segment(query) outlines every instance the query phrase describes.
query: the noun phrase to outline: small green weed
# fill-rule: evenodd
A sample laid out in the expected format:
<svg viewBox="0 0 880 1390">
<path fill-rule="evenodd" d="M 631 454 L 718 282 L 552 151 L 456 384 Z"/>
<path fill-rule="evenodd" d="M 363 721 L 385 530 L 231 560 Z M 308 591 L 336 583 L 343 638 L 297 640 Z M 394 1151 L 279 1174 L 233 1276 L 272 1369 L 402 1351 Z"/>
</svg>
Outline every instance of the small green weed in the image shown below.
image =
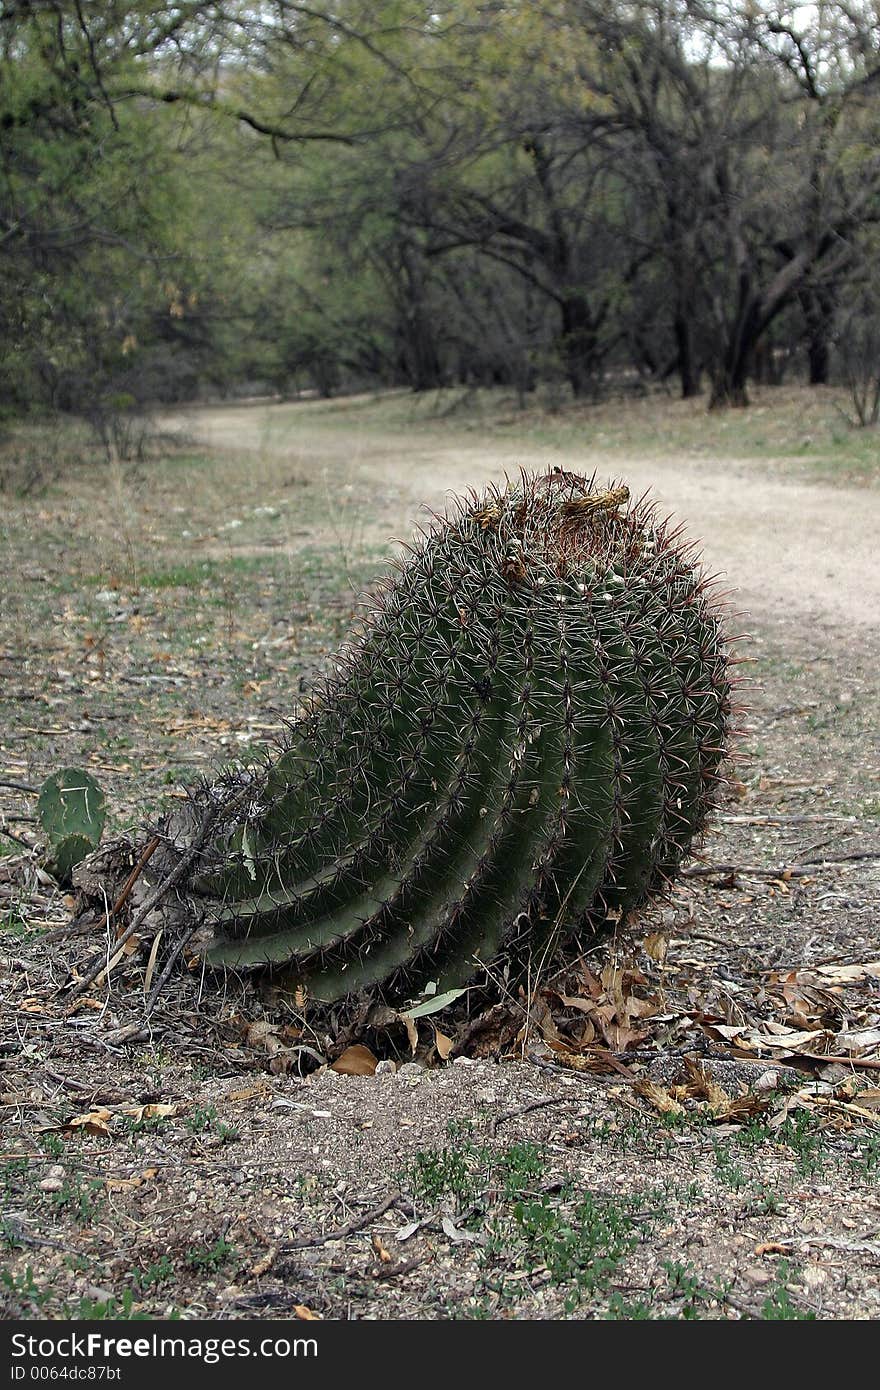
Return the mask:
<svg viewBox="0 0 880 1390">
<path fill-rule="evenodd" d="M 139 1135 L 165 1132 L 171 1128 L 171 1118 L 163 1115 L 144 1115 L 138 1118 L 133 1115 L 122 1115 L 120 1119 L 119 1129 L 122 1134 L 131 1137 Z"/>
<path fill-rule="evenodd" d="M 823 1166 L 822 1140 L 813 1128 L 816 1122 L 813 1116 L 805 1110 L 798 1110 L 794 1119 L 789 1115 L 777 1132 L 778 1140 L 793 1151 L 797 1172 L 803 1176 L 814 1176 Z"/>
<path fill-rule="evenodd" d="M 723 1142 L 715 1141 L 713 1145 L 717 1174 L 720 1181 L 735 1191 L 740 1191 L 750 1186 L 750 1179 L 736 1160 L 727 1144 Z"/>
<path fill-rule="evenodd" d="M 96 1180 L 84 1180 L 75 1174 L 66 1178 L 61 1188 L 56 1192 L 50 1194 L 51 1205 L 56 1212 L 69 1214 L 78 1224 L 87 1225 L 94 1219 L 98 1210 L 97 1194 L 103 1191 L 103 1184 Z"/>
<path fill-rule="evenodd" d="M 144 1271 L 137 1272 L 133 1275 L 139 1287 L 144 1290 L 165 1283 L 175 1275 L 175 1267 L 168 1254 L 163 1254 L 159 1259 L 150 1265 Z"/>
<path fill-rule="evenodd" d="M 854 1177 L 865 1179 L 876 1180 L 880 1175 L 880 1136 L 872 1134 L 859 1139 L 858 1153 L 855 1157 L 851 1158 L 849 1164 L 850 1171 Z"/>
<path fill-rule="evenodd" d="M 0 1244 L 7 1250 L 12 1250 L 24 1247 L 24 1243 L 19 1234 L 17 1228 L 11 1221 L 3 1217 L 0 1221 Z"/>
<path fill-rule="evenodd" d="M 105 1300 L 95 1300 L 85 1297 L 80 1299 L 75 1311 L 66 1310 L 68 1316 L 78 1320 L 150 1320 L 150 1313 L 133 1311 L 134 1297 L 132 1290 L 127 1287 L 118 1298 L 112 1297 Z"/>
<path fill-rule="evenodd" d="M 775 1284 L 762 1305 L 761 1318 L 765 1320 L 815 1320 L 815 1312 L 799 1309 L 792 1301 L 788 1283 L 792 1275 L 791 1267 L 787 1261 L 782 1261 L 777 1269 Z"/>
<path fill-rule="evenodd" d="M 624 1321 L 655 1320 L 655 1313 L 652 1301 L 639 1300 L 631 1301 L 625 1300 L 619 1292 L 613 1291 L 610 1296 L 607 1308 L 604 1316 L 606 1320 L 620 1320 Z"/>
<path fill-rule="evenodd" d="M 533 1272 L 545 1269 L 550 1282 L 565 1289 L 564 1311 L 571 1312 L 584 1300 L 605 1289 L 624 1255 L 635 1244 L 633 1216 L 621 1205 L 587 1196 L 572 1204 L 568 1190 L 556 1201 L 545 1195 L 529 1200 L 515 1202 L 511 1211 L 500 1211 L 490 1223 L 488 1243 L 483 1251 L 483 1266 L 491 1281 L 493 1269 L 500 1271 L 500 1290 L 510 1297 L 512 1281 L 504 1279 L 504 1272 L 512 1269 Z"/>
<path fill-rule="evenodd" d="M 239 1131 L 234 1127 L 228 1125 L 219 1118 L 215 1108 L 209 1105 L 193 1107 L 184 1120 L 185 1127 L 194 1135 L 212 1133 L 218 1137 L 224 1142 L 233 1142 L 239 1138 Z"/>
<path fill-rule="evenodd" d="M 701 1307 L 715 1307 L 725 1302 L 731 1287 L 730 1283 L 711 1287 L 704 1284 L 697 1273 L 674 1261 L 663 1261 L 663 1267 L 668 1277 L 670 1294 L 674 1300 L 681 1300 L 679 1318 L 683 1320 L 699 1320 Z"/>
<path fill-rule="evenodd" d="M 21 1190 L 25 1176 L 30 1168 L 27 1158 L 5 1160 L 0 1166 L 0 1192 L 11 1194 Z"/>
<path fill-rule="evenodd" d="M 189 1269 L 216 1270 L 235 1254 L 235 1247 L 221 1235 L 209 1248 L 190 1247 L 185 1251 L 184 1262 Z"/>
<path fill-rule="evenodd" d="M 417 1206 L 436 1207 L 449 1198 L 453 1199 L 456 1211 L 461 1212 L 473 1204 L 480 1186 L 471 1160 L 476 1151 L 470 1145 L 457 1149 L 445 1147 L 438 1151 L 419 1151 L 407 1171 L 410 1186 Z"/>
<path fill-rule="evenodd" d="M 18 1303 L 34 1305 L 38 1308 L 42 1308 L 49 1298 L 49 1290 L 43 1290 L 36 1284 L 31 1266 L 27 1266 L 23 1274 L 14 1275 L 8 1270 L 0 1270 L 0 1283 L 6 1289 L 13 1300 Z"/>
</svg>

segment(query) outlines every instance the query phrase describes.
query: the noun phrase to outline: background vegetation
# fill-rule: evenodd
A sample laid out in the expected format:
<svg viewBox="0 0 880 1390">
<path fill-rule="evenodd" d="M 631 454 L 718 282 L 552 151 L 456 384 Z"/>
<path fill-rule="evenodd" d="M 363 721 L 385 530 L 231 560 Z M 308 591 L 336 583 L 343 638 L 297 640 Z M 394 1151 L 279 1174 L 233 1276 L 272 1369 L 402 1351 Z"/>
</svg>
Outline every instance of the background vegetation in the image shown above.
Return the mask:
<svg viewBox="0 0 880 1390">
<path fill-rule="evenodd" d="M 49 409 L 85 415 L 111 444 L 127 411 L 148 402 L 255 392 L 337 391 L 379 384 L 427 388 L 500 384 L 553 401 L 661 384 L 714 406 L 747 404 L 750 380 L 850 384 L 854 422 L 876 423 L 880 393 L 880 310 L 874 283 L 880 209 L 880 9 L 876 0 L 777 5 L 758 0 L 547 0 L 543 3 L 393 0 L 148 4 L 119 0 L 4 0 L 0 5 L 0 408 L 7 416 Z"/>
</svg>

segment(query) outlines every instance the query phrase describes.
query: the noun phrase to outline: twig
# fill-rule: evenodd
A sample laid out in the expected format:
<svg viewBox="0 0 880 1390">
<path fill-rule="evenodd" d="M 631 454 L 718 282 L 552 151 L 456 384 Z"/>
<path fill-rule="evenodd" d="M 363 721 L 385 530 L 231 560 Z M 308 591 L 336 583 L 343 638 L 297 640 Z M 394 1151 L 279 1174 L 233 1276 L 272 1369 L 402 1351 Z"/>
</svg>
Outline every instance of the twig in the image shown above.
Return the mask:
<svg viewBox="0 0 880 1390">
<path fill-rule="evenodd" d="M 41 943 L 50 944 L 68 938 L 89 935 L 98 923 L 98 919 L 90 917 L 85 921 L 73 921 L 56 928 L 44 934 L 41 938 Z"/>
<path fill-rule="evenodd" d="M 857 823 L 858 817 L 831 813 L 823 814 L 776 815 L 769 813 L 765 815 L 722 815 L 717 818 L 719 822 L 727 824 L 760 825 L 795 825 L 813 823 L 825 823 L 838 821 L 853 824 Z"/>
<path fill-rule="evenodd" d="M 416 1268 L 433 1260 L 433 1252 L 425 1255 L 415 1256 L 401 1263 L 390 1265 L 381 1265 L 372 1271 L 372 1279 L 377 1280 L 385 1280 L 406 1274 Z"/>
<path fill-rule="evenodd" d="M 880 852 L 874 851 L 852 852 L 838 856 L 834 859 L 806 860 L 803 862 L 808 865 L 834 865 L 841 864 L 845 862 L 865 860 L 876 860 L 880 859 Z"/>
<path fill-rule="evenodd" d="M 66 1089 L 78 1092 L 94 1091 L 96 1088 L 94 1084 L 81 1082 L 68 1078 L 44 1065 L 43 1070 L 48 1077 L 60 1084 Z"/>
<path fill-rule="evenodd" d="M 524 1106 L 506 1112 L 494 1118 L 489 1127 L 490 1134 L 494 1137 L 499 1126 L 509 1120 L 534 1111 L 554 1105 L 572 1101 L 573 1097 L 569 1095 L 547 1098 L 534 1101 Z"/>
<path fill-rule="evenodd" d="M 38 794 L 39 790 L 38 788 L 28 784 L 8 779 L 0 779 L 0 787 L 21 791 L 30 794 Z"/>
<path fill-rule="evenodd" d="M 181 935 L 171 951 L 160 975 L 153 986 L 147 999 L 145 1007 L 145 1016 L 149 1018 L 161 992 L 171 975 L 175 962 L 196 930 L 195 924 Z"/>
<path fill-rule="evenodd" d="M 761 878 L 773 881 L 787 878 L 809 876 L 813 875 L 818 867 L 830 865 L 836 861 L 824 861 L 822 866 L 809 867 L 795 864 L 782 866 L 772 869 L 756 866 L 729 864 L 701 865 L 691 866 L 681 870 L 681 876 L 691 878 L 697 877 L 736 876 L 744 876 Z"/>
<path fill-rule="evenodd" d="M 126 881 L 110 913 L 111 920 L 118 915 L 128 898 L 138 878 L 161 842 L 160 836 L 154 836 L 148 843 Z"/>
<path fill-rule="evenodd" d="M 200 851 L 218 812 L 218 806 L 211 806 L 204 814 L 192 843 L 168 875 L 147 898 L 124 931 L 117 938 L 115 944 L 117 949 L 133 936 L 151 911 L 164 896 L 183 876 Z M 71 1002 L 75 1001 L 97 978 L 106 969 L 104 960 L 100 960 L 77 982 L 71 994 Z"/>
<path fill-rule="evenodd" d="M 734 876 L 739 875 L 773 880 L 809 876 L 824 868 L 831 868 L 853 861 L 880 859 L 880 851 L 857 851 L 837 856 L 833 858 L 809 859 L 799 863 L 795 862 L 775 868 L 725 863 L 712 865 L 708 864 L 687 867 L 680 872 L 683 877 Z"/>
<path fill-rule="evenodd" d="M 799 1059 L 805 1059 L 825 1064 L 836 1064 L 847 1065 L 858 1069 L 875 1070 L 880 1070 L 880 1058 L 858 1058 L 846 1055 L 826 1054 L 816 1054 L 805 1052 L 798 1052 L 795 1056 Z"/>
<path fill-rule="evenodd" d="M 701 940 L 727 949 L 736 944 L 729 938 L 726 939 L 720 936 L 704 930 L 685 927 L 682 933 L 681 940 Z"/>
<path fill-rule="evenodd" d="M 395 1191 L 360 1218 L 320 1236 L 303 1238 L 279 1246 L 279 1253 L 289 1253 L 310 1247 L 319 1246 L 331 1241 L 341 1240 L 365 1227 L 372 1221 L 381 1216 L 399 1200 L 401 1195 L 399 1191 Z"/>
</svg>

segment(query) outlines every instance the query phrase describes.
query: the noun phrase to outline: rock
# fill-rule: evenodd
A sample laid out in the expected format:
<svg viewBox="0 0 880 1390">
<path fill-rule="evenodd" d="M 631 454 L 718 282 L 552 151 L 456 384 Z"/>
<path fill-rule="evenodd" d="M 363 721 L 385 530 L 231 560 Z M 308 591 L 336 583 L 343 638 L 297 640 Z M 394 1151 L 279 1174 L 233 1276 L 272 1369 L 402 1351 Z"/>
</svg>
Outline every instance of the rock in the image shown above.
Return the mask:
<svg viewBox="0 0 880 1390">
<path fill-rule="evenodd" d="M 400 1078 L 410 1081 L 421 1081 L 425 1073 L 424 1069 L 420 1064 L 413 1062 L 405 1062 L 399 1068 L 397 1074 Z"/>
<path fill-rule="evenodd" d="M 40 1182 L 38 1186 L 41 1191 L 48 1192 L 58 1192 L 64 1187 L 65 1173 L 63 1166 L 55 1164 L 50 1166 L 47 1170 L 46 1175 Z"/>
</svg>

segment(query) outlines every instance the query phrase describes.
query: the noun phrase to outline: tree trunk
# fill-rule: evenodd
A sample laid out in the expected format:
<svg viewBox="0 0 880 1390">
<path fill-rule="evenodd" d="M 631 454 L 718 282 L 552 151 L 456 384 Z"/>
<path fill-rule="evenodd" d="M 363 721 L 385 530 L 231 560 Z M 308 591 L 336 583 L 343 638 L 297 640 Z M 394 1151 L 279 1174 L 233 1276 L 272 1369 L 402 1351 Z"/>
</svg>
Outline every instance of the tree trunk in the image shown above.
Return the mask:
<svg viewBox="0 0 880 1390">
<path fill-rule="evenodd" d="M 598 346 L 598 324 L 591 312 L 588 302 L 581 295 L 571 294 L 560 301 L 562 328 L 559 344 L 564 371 L 575 398 L 596 394 L 600 375 L 601 357 Z"/>
<path fill-rule="evenodd" d="M 827 385 L 830 377 L 832 327 L 835 307 L 832 295 L 808 287 L 801 291 L 799 297 L 806 324 L 809 377 L 809 385 Z"/>
<path fill-rule="evenodd" d="M 695 360 L 692 327 L 689 319 L 680 309 L 674 316 L 674 334 L 678 356 L 677 367 L 680 377 L 682 398 L 692 398 L 701 394 L 701 373 L 699 363 Z"/>
</svg>

